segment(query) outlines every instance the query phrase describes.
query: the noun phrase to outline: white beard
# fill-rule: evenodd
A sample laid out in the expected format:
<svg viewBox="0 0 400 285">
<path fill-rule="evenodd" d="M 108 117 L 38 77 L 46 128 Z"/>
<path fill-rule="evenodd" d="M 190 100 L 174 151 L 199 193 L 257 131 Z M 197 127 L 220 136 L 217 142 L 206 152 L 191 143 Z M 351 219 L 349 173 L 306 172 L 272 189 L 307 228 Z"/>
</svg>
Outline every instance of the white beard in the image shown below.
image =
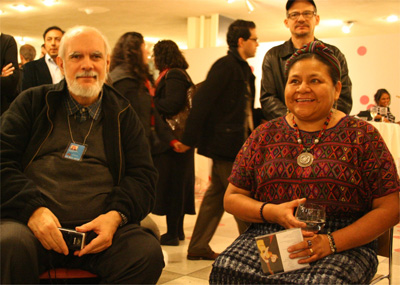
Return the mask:
<svg viewBox="0 0 400 285">
<path fill-rule="evenodd" d="M 73 78 L 72 83 L 66 76 L 65 79 L 66 79 L 69 91 L 75 95 L 81 97 L 89 98 L 97 96 L 101 91 L 104 83 L 104 80 L 99 80 L 97 72 L 91 71 L 89 72 L 83 72 L 76 74 L 74 80 Z M 96 76 L 97 79 L 96 83 L 88 87 L 80 85 L 77 80 L 78 79 L 76 78 L 82 76 Z"/>
</svg>

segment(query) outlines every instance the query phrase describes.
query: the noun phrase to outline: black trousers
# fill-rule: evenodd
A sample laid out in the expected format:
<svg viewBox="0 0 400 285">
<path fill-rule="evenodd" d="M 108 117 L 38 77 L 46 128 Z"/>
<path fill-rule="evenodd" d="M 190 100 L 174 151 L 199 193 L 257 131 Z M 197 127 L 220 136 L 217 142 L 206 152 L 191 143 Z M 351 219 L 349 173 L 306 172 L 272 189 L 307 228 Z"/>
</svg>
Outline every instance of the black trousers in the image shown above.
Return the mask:
<svg viewBox="0 0 400 285">
<path fill-rule="evenodd" d="M 1 260 L 1 284 L 10 284 L 39 283 L 39 275 L 49 269 L 61 267 L 84 269 L 98 275 L 101 279 L 101 283 L 118 284 L 155 284 L 160 277 L 164 264 L 162 251 L 158 240 L 151 234 L 143 228 L 137 225 L 127 225 L 117 230 L 111 246 L 103 252 L 76 257 L 71 253 L 67 256 L 45 249 L 26 225 L 13 220 L 4 219 L 0 222 Z"/>
</svg>

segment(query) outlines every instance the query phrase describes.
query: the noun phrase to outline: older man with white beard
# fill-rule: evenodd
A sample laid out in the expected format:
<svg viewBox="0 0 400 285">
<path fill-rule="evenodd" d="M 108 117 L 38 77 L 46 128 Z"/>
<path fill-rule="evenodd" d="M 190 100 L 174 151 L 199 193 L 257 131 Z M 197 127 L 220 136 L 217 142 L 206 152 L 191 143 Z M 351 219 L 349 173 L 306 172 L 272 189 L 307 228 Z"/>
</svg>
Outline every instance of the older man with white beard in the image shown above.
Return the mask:
<svg viewBox="0 0 400 285">
<path fill-rule="evenodd" d="M 69 30 L 63 37 L 57 62 L 66 77 L 59 84 L 35 87 L 22 92 L 1 118 L 1 283 L 39 283 L 39 274 L 50 268 L 65 267 L 85 269 L 98 275 L 103 283 L 156 283 L 163 269 L 163 259 L 160 244 L 155 237 L 139 226 L 140 221 L 151 211 L 154 201 L 154 191 L 157 175 L 151 159 L 149 147 L 140 121 L 127 100 L 110 87 L 104 84 L 110 61 L 110 48 L 104 36 L 95 28 L 80 26 Z M 67 246 L 59 227 L 72 229 L 87 235 L 87 244 L 80 250 Z"/>
</svg>

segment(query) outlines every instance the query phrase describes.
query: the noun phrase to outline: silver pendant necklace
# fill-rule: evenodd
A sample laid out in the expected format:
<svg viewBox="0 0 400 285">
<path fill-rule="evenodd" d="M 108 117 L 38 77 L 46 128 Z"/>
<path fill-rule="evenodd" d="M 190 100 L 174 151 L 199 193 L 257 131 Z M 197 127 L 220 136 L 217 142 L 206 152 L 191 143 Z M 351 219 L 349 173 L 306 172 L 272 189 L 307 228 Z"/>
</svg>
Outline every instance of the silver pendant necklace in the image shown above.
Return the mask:
<svg viewBox="0 0 400 285">
<path fill-rule="evenodd" d="M 300 152 L 301 152 L 297 158 L 297 164 L 301 167 L 306 167 L 310 166 L 313 162 L 314 161 L 314 157 L 312 153 L 309 152 L 319 143 L 319 142 L 329 123 L 331 118 L 332 112 L 330 112 L 325 122 L 323 127 L 314 141 L 311 147 L 308 148 L 304 146 L 301 138 L 299 129 L 294 119 L 294 114 L 292 118 L 293 125 L 296 131 L 296 135 L 297 141 L 301 146 Z"/>
</svg>

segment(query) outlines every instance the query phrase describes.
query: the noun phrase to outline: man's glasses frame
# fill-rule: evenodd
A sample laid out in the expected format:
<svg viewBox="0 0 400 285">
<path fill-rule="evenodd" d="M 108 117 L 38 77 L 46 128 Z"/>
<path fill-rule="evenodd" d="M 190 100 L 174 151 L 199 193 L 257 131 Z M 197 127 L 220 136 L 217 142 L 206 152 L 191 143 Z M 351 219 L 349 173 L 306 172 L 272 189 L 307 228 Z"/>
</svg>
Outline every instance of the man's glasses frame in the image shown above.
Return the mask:
<svg viewBox="0 0 400 285">
<path fill-rule="evenodd" d="M 296 12 L 288 13 L 286 17 L 292 20 L 296 20 L 302 15 L 304 19 L 310 19 L 315 16 L 316 16 L 316 11 L 311 11 L 309 10 L 301 12 Z"/>
</svg>

